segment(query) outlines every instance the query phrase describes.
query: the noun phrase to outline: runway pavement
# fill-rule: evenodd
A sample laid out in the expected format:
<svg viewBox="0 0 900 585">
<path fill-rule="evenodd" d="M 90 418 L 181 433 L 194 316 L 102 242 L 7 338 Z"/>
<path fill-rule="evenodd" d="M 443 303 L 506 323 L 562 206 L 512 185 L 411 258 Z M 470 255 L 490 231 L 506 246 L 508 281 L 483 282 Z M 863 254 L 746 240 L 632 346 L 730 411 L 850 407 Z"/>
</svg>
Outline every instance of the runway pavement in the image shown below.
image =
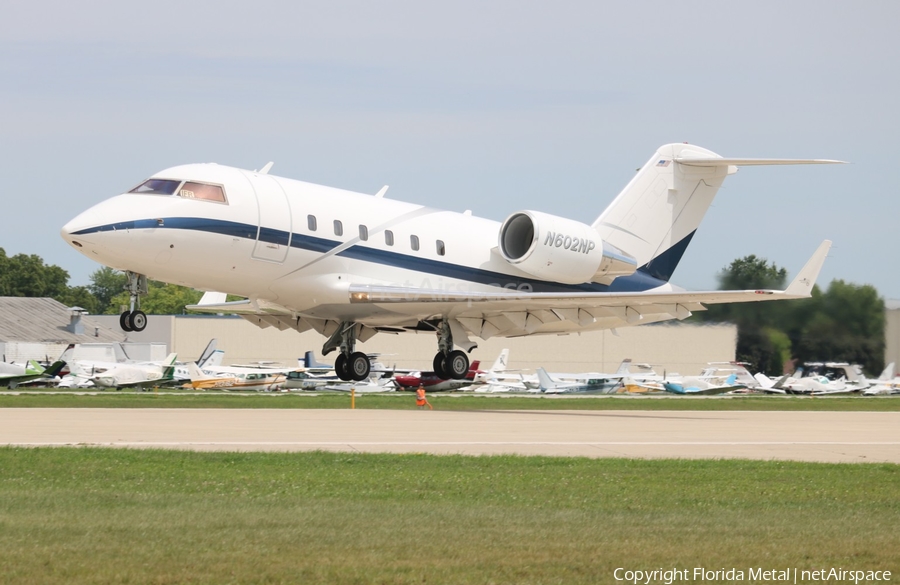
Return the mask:
<svg viewBox="0 0 900 585">
<path fill-rule="evenodd" d="M 311 450 L 485 455 L 490 454 L 658 458 L 730 458 L 775 459 L 826 462 L 900 462 L 900 412 L 619 411 L 450 411 L 215 409 L 110 409 L 4 408 L 0 410 L 0 445 L 37 446 L 82 445 L 240 451 L 307 451 Z"/>
</svg>

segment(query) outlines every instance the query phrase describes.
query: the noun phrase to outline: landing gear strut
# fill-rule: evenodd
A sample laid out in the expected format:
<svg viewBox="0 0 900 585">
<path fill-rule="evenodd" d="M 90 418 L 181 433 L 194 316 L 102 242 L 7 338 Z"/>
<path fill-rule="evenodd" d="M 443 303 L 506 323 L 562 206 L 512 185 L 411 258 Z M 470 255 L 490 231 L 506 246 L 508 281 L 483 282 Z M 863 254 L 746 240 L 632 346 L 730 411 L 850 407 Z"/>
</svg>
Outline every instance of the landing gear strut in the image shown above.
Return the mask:
<svg viewBox="0 0 900 585">
<path fill-rule="evenodd" d="M 144 330 L 147 325 L 147 317 L 145 313 L 139 309 L 140 305 L 140 296 L 148 293 L 148 285 L 146 276 L 127 271 L 126 274 L 128 281 L 125 287 L 128 290 L 130 298 L 130 310 L 123 312 L 120 316 L 119 322 L 121 329 L 127 332 L 139 332 Z"/>
<path fill-rule="evenodd" d="M 433 361 L 433 369 L 436 374 L 443 379 L 464 379 L 469 369 L 469 361 L 466 353 L 460 350 L 453 350 L 453 340 L 449 322 L 445 319 L 442 321 L 438 330 L 438 342 L 439 350 Z"/>
<path fill-rule="evenodd" d="M 362 381 L 369 377 L 371 366 L 367 355 L 362 352 L 355 351 L 356 334 L 357 324 L 352 322 L 341 322 L 339 327 L 332 335 L 326 343 L 322 353 L 325 354 L 339 347 L 340 353 L 335 360 L 335 372 L 340 379 L 346 381 Z"/>
</svg>

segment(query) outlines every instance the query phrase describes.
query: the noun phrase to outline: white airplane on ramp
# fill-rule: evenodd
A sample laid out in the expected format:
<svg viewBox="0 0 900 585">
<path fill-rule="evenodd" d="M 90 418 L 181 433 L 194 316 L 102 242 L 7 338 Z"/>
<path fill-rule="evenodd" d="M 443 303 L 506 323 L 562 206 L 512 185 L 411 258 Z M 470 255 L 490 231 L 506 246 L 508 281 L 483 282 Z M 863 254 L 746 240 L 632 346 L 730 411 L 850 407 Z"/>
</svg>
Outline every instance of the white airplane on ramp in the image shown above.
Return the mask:
<svg viewBox="0 0 900 585">
<path fill-rule="evenodd" d="M 533 210 L 515 211 L 503 222 L 386 199 L 386 186 L 373 196 L 268 175 L 271 163 L 258 172 L 213 164 L 193 164 L 165 169 L 131 189 L 85 211 L 62 227 L 62 237 L 80 253 L 127 274 L 132 306 L 119 319 L 125 329 L 142 330 L 147 320 L 138 303 L 149 278 L 211 292 L 195 310 L 236 313 L 262 327 L 313 329 L 326 337 L 323 355 L 339 349 L 334 368 L 342 380 L 364 380 L 370 373 L 369 359 L 355 347 L 380 332 L 435 331 L 439 345 L 432 369 L 456 380 L 466 376 L 475 338 L 552 334 L 631 326 L 685 317 L 709 304 L 808 297 L 831 244 L 825 241 L 785 291 L 764 290 L 687 292 L 668 282 L 725 177 L 744 165 L 817 164 L 841 162 L 828 160 L 724 158 L 708 150 L 688 144 L 670 144 L 659 148 L 603 213 L 589 224 Z M 224 292 L 245 297 L 242 301 L 224 302 Z"/>
</svg>

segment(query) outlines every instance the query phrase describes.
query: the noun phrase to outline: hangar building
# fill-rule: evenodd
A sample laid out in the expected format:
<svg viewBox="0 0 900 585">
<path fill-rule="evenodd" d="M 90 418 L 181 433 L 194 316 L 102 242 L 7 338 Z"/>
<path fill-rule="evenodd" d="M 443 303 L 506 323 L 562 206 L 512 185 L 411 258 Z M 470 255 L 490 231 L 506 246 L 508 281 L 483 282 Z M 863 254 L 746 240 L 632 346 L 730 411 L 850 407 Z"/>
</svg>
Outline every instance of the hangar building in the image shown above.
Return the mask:
<svg viewBox="0 0 900 585">
<path fill-rule="evenodd" d="M 70 308 L 55 300 L 48 298 L 0 297 L 0 355 L 3 361 L 23 363 L 28 360 L 52 361 L 59 357 L 69 344 L 125 342 L 125 334 L 117 327 L 113 329 L 99 323 L 92 317 L 85 315 L 84 310 L 77 307 Z"/>
</svg>

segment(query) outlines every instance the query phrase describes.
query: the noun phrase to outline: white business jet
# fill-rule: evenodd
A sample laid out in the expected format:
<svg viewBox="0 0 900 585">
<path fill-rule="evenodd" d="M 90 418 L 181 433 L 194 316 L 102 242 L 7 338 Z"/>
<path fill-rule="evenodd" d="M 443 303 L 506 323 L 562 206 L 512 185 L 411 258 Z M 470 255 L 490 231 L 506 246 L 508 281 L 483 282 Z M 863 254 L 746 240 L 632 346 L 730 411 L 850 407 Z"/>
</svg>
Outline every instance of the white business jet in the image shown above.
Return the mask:
<svg viewBox="0 0 900 585">
<path fill-rule="evenodd" d="M 764 290 L 687 292 L 668 282 L 724 179 L 742 165 L 837 163 L 829 160 L 729 159 L 697 146 L 673 143 L 659 148 L 603 213 L 590 224 L 533 210 L 515 211 L 503 222 L 386 199 L 386 187 L 373 196 L 268 175 L 271 162 L 258 172 L 211 164 L 193 164 L 165 169 L 128 191 L 88 209 L 62 227 L 62 237 L 80 253 L 127 274 L 132 306 L 119 319 L 124 329 L 142 330 L 147 322 L 138 304 L 148 278 L 210 291 L 194 310 L 236 313 L 262 327 L 313 329 L 327 337 L 322 354 L 339 350 L 334 369 L 343 380 L 365 380 L 370 373 L 369 359 L 355 347 L 380 332 L 433 331 L 439 342 L 432 369 L 456 380 L 466 376 L 475 338 L 564 333 L 638 325 L 685 317 L 709 304 L 808 297 L 831 244 L 825 241 L 785 291 Z M 245 297 L 242 301 L 224 302 L 224 292 Z"/>
</svg>

